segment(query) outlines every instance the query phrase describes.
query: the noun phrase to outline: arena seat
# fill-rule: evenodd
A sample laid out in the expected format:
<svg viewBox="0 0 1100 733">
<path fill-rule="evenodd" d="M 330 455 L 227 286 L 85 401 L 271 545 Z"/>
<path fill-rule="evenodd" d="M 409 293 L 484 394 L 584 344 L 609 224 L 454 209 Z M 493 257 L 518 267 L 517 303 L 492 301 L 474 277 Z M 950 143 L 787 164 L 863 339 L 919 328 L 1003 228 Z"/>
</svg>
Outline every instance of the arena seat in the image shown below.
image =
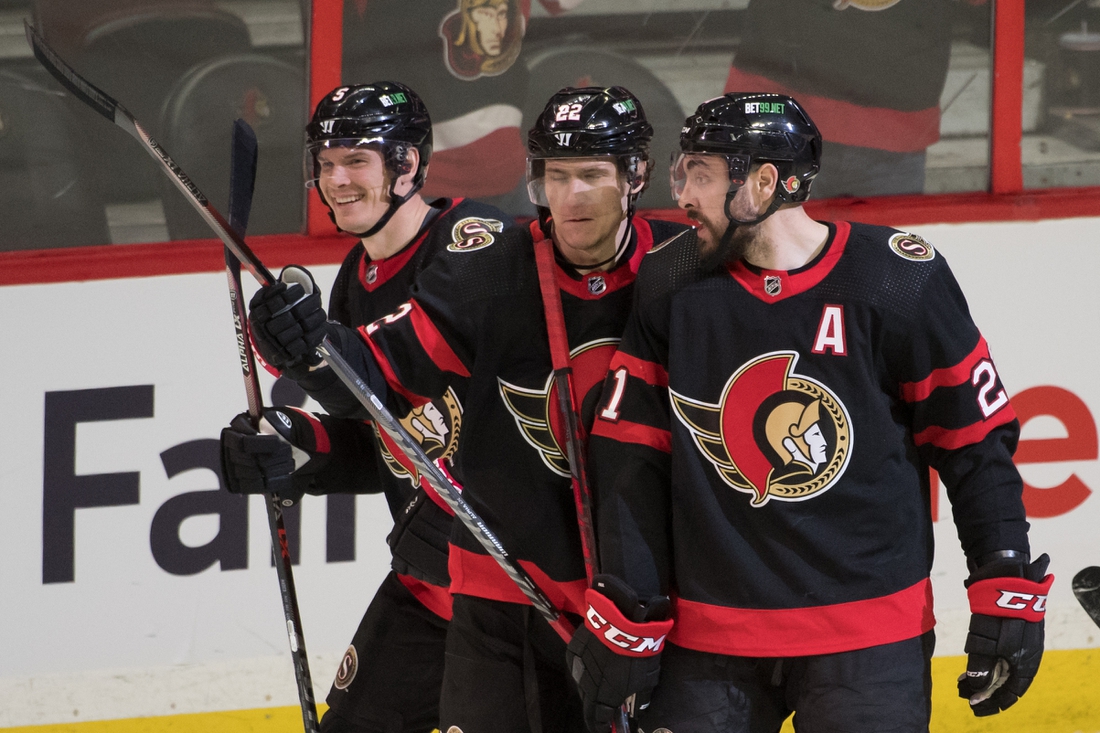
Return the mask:
<svg viewBox="0 0 1100 733">
<path fill-rule="evenodd" d="M 216 56 L 251 51 L 250 34 L 243 20 L 206 2 L 150 0 L 82 0 L 81 4 L 39 1 L 35 12 L 43 35 L 80 73 L 116 99 L 146 126 L 153 138 L 159 138 L 158 116 L 167 92 L 187 70 Z M 87 124 L 85 131 L 93 172 L 99 175 L 101 191 L 109 203 L 154 199 L 157 190 L 155 165 L 142 150 L 109 125 Z"/>
<path fill-rule="evenodd" d="M 305 204 L 303 166 L 304 126 L 307 120 L 305 81 L 302 69 L 257 53 L 220 58 L 196 66 L 178 81 L 167 99 L 160 117 L 164 147 L 220 211 L 227 206 L 232 122 L 243 117 L 256 131 L 259 149 L 255 195 L 249 226 L 249 234 L 289 233 L 302 231 Z M 209 238 L 213 234 L 173 184 L 165 178 L 161 186 L 166 221 L 171 239 Z"/>
<path fill-rule="evenodd" d="M 109 240 L 104 207 L 93 182 L 81 174 L 81 150 L 74 140 L 77 136 L 77 122 L 58 86 L 29 73 L 25 75 L 3 69 L 0 73 L 0 191 L 0 251 L 107 244 Z"/>
</svg>

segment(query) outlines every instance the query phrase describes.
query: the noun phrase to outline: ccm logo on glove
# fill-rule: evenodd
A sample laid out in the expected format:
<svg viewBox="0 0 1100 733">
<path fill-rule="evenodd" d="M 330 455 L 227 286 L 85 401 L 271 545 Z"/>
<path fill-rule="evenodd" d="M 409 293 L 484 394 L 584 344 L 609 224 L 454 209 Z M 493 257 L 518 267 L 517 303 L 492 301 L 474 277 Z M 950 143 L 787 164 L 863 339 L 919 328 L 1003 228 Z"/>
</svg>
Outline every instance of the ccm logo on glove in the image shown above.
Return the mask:
<svg viewBox="0 0 1100 733">
<path fill-rule="evenodd" d="M 598 592 L 590 589 L 585 593 L 588 604 L 586 619 L 588 625 L 595 635 L 606 646 L 617 653 L 630 656 L 643 657 L 655 656 L 661 652 L 666 637 L 673 624 L 672 620 L 656 622 L 636 623 L 628 620 L 611 601 Z"/>
<path fill-rule="evenodd" d="M 1023 578 L 1000 577 L 982 580 L 971 584 L 967 591 L 972 612 L 998 617 L 1019 618 L 1032 622 L 1042 621 L 1045 613 L 1047 596 L 1054 576 L 1049 574 L 1039 583 Z"/>
</svg>

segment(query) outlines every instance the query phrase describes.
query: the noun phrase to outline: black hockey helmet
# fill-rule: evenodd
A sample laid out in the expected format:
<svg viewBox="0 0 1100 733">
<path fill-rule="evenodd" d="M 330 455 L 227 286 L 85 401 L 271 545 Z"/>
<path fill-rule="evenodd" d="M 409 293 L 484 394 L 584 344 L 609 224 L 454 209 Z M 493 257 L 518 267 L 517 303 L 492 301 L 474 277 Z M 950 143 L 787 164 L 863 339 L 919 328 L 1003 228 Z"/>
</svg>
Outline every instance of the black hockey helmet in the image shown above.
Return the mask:
<svg viewBox="0 0 1100 733">
<path fill-rule="evenodd" d="M 772 210 L 784 203 L 801 203 L 808 199 L 812 182 L 820 170 L 822 139 L 816 126 L 799 103 L 791 97 L 782 94 L 732 92 L 702 103 L 691 117 L 687 118 L 680 137 L 680 153 L 674 154 L 670 173 L 673 196 L 677 201 L 685 185 L 684 157 L 693 153 L 721 154 L 728 160 L 730 175 L 730 190 L 727 196 L 727 217 L 729 213 L 728 204 L 755 164 L 767 162 L 776 165 L 780 180 Z"/>
<path fill-rule="evenodd" d="M 351 233 L 361 237 L 371 237 L 386 224 L 396 210 L 422 187 L 425 181 L 432 152 L 432 125 L 427 109 L 417 93 L 398 82 L 380 81 L 371 84 L 344 86 L 334 89 L 319 102 L 306 129 L 306 146 L 310 157 L 311 175 L 308 185 L 315 185 L 320 173 L 319 152 L 325 148 L 340 147 L 377 146 L 391 179 L 389 195 L 391 200 L 389 208 L 369 231 Z M 397 178 L 412 171 L 408 151 L 414 147 L 420 155 L 411 190 L 400 197 L 393 193 Z M 331 207 L 318 189 L 334 220 Z"/>
<path fill-rule="evenodd" d="M 649 143 L 654 133 L 640 102 L 631 92 L 620 86 L 608 87 L 564 88 L 552 96 L 527 136 L 527 182 L 530 201 L 540 208 L 548 208 L 543 180 L 546 159 L 607 156 L 613 158 L 629 184 L 628 209 L 632 214 L 635 201 L 645 188 L 649 172 Z"/>
</svg>

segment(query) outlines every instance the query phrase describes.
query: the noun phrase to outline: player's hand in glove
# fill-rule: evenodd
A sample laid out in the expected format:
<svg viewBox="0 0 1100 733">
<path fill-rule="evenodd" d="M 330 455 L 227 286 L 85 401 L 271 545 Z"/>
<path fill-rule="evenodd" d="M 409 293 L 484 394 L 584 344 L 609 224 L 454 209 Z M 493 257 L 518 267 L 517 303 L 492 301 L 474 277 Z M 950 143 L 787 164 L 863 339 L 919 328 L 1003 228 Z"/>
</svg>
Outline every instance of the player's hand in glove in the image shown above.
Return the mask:
<svg viewBox="0 0 1100 733">
<path fill-rule="evenodd" d="M 315 457 L 330 450 L 324 428 L 315 417 L 293 408 L 268 408 L 264 412 L 257 430 L 247 412 L 235 417 L 228 428 L 224 428 L 221 434 L 222 464 L 228 492 L 241 494 L 274 494 L 284 506 L 289 506 L 301 499 L 320 463 Z"/>
<path fill-rule="evenodd" d="M 1045 604 L 1053 576 L 1046 573 L 1050 558 L 1045 554 L 1027 565 L 1026 556 L 996 560 L 977 568 L 966 582 L 972 615 L 965 647 L 968 657 L 967 670 L 958 680 L 959 696 L 969 700 L 975 716 L 993 715 L 1011 706 L 1025 693 L 1038 670 L 1043 653 Z"/>
<path fill-rule="evenodd" d="M 448 567 L 449 545 L 453 515 L 436 504 L 422 487 L 416 489 L 399 514 L 395 515 L 394 527 L 386 539 L 392 554 L 391 567 L 400 574 L 409 575 L 434 585 L 449 586 L 450 580 Z"/>
<path fill-rule="evenodd" d="M 264 360 L 272 366 L 293 376 L 293 369 L 319 365 L 322 361 L 315 351 L 327 332 L 327 318 L 318 289 L 310 273 L 302 267 L 292 265 L 284 268 L 277 282 L 260 288 L 250 301 L 249 318 L 252 339 Z"/>
<path fill-rule="evenodd" d="M 598 574 L 593 581 L 593 588 L 586 591 L 587 610 L 584 623 L 576 632 L 567 649 L 567 664 L 580 692 L 586 724 L 593 733 L 605 733 L 619 714 L 619 709 L 628 698 L 635 695 L 635 709 L 644 708 L 658 680 L 660 668 L 660 655 L 665 639 L 673 624 L 669 599 L 663 596 L 654 597 L 646 603 L 640 603 L 634 591 L 616 576 Z"/>
</svg>

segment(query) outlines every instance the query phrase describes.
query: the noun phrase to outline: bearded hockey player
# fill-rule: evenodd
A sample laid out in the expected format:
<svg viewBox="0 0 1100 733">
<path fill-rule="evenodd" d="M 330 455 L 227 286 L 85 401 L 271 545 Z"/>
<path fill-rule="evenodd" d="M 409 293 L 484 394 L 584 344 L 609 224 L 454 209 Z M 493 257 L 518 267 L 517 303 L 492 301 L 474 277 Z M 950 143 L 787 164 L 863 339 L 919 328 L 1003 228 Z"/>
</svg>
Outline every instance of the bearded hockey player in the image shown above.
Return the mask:
<svg viewBox="0 0 1100 733">
<path fill-rule="evenodd" d="M 634 202 L 645 187 L 652 130 L 637 99 L 622 87 L 565 89 L 552 97 L 528 136 L 528 189 L 541 214 L 532 224 L 489 236 L 436 258 L 417 280 L 411 299 L 389 315 L 357 331 L 323 323 L 325 314 L 299 308 L 272 316 L 302 294 L 300 289 L 265 288 L 256 295 L 251 317 L 257 339 L 298 375 L 298 382 L 333 414 L 361 416 L 363 410 L 327 367 L 305 372 L 315 346 L 326 333 L 364 379 L 398 412 L 440 397 L 457 377 L 467 379 L 463 434 L 454 468 L 467 500 L 559 609 L 579 615 L 587 582 L 552 365 L 534 247 L 550 239 L 556 259 L 548 275 L 559 292 L 578 399 L 590 425 L 601 382 L 629 314 L 638 264 L 655 243 L 684 230 L 684 226 L 634 217 Z M 533 609 L 516 586 L 464 528 L 455 527 L 449 558 L 454 613 L 448 634 L 440 729 L 473 731 L 578 730 L 582 725 L 579 699 L 565 664 L 565 645 Z"/>
<path fill-rule="evenodd" d="M 420 489 L 418 471 L 385 435 L 364 421 L 309 414 L 292 408 L 267 409 L 263 427 L 270 434 L 258 434 L 244 414 L 222 433 L 225 472 L 231 492 L 275 494 L 294 502 L 303 495 L 337 492 L 384 493 L 396 523 L 390 538 L 394 568 L 379 587 L 344 657 L 327 700 L 330 708 L 320 723 L 323 732 L 429 731 L 437 726 L 447 622 L 452 614 L 446 553 L 452 518 L 437 497 Z M 427 110 L 413 90 L 392 81 L 336 88 L 319 103 L 306 130 L 312 180 L 338 228 L 359 238 L 338 271 L 328 312 L 338 321 L 355 329 L 386 315 L 407 299 L 416 274 L 447 248 L 459 250 L 489 240 L 504 228 L 504 216 L 493 207 L 462 199 L 425 201 L 418 192 L 425 180 L 432 149 L 432 126 Z M 455 452 L 462 422 L 461 379 L 434 399 L 406 412 L 403 422 L 432 458 L 450 458 Z"/>
<path fill-rule="evenodd" d="M 920 237 L 885 227 L 811 220 L 802 207 L 819 167 L 821 137 L 798 103 L 783 95 L 731 93 L 703 103 L 686 122 L 672 173 L 674 196 L 698 225 L 703 252 L 681 240 L 648 254 L 639 274 L 636 306 L 610 370 L 590 442 L 602 569 L 587 597 L 586 623 L 569 647 L 585 704 L 603 721 L 632 693 L 642 730 L 775 732 L 793 711 L 799 730 L 927 731 L 930 717 L 930 662 L 934 640 L 930 572 L 933 556 L 928 467 L 935 467 L 947 488 L 970 573 L 967 583 L 972 615 L 965 649 L 970 659 L 957 687 L 976 715 L 991 715 L 1013 704 L 1027 690 L 1042 657 L 1048 557 L 1031 561 L 1020 479 L 1012 461 L 1020 427 L 986 346 L 943 256 Z"/>
</svg>

